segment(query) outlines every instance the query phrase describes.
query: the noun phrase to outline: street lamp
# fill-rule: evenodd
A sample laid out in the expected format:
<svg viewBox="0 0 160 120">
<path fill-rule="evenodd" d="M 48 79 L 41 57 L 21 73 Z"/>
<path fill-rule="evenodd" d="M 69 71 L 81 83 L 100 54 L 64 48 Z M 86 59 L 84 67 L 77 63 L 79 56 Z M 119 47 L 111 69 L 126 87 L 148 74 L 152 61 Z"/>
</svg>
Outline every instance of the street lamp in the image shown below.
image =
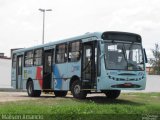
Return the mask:
<svg viewBox="0 0 160 120">
<path fill-rule="evenodd" d="M 39 11 L 43 12 L 43 25 L 42 38 L 42 44 L 44 44 L 44 34 L 45 30 L 44 32 L 45 26 L 45 12 L 48 11 L 52 11 L 52 9 L 41 9 L 40 7 Z"/>
</svg>

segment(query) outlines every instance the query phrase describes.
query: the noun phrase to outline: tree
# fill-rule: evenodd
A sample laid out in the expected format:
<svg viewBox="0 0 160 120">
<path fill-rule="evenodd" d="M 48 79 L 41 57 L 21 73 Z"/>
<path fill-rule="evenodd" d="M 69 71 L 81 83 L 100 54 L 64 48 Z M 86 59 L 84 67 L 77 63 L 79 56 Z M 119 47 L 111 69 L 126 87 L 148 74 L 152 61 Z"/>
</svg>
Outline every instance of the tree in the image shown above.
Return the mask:
<svg viewBox="0 0 160 120">
<path fill-rule="evenodd" d="M 154 58 L 150 59 L 149 63 L 152 65 L 154 73 L 156 74 L 160 74 L 160 49 L 158 44 L 156 42 L 155 47 L 155 49 L 151 49 L 152 53 Z"/>
</svg>

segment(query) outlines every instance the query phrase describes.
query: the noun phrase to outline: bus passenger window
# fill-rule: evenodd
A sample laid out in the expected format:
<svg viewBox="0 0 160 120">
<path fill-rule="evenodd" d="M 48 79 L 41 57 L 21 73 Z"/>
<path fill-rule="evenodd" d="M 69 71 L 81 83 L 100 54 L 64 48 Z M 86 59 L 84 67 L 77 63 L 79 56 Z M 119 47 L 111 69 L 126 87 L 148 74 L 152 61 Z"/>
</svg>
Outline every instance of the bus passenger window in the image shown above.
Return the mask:
<svg viewBox="0 0 160 120">
<path fill-rule="evenodd" d="M 13 54 L 12 59 L 12 68 L 16 68 L 16 56 L 17 55 Z"/>
<path fill-rule="evenodd" d="M 34 51 L 34 64 L 35 66 L 39 66 L 42 65 L 42 49 L 38 49 Z"/>
<path fill-rule="evenodd" d="M 29 51 L 25 53 L 25 67 L 28 67 L 33 66 L 33 51 Z"/>
<path fill-rule="evenodd" d="M 60 46 L 59 44 L 56 48 L 56 63 L 63 63 L 67 61 L 67 45 L 65 44 L 61 44 Z"/>
<path fill-rule="evenodd" d="M 51 56 L 48 56 L 48 65 L 50 68 L 51 64 Z"/>
<path fill-rule="evenodd" d="M 79 60 L 80 58 L 80 42 L 78 41 L 74 42 L 73 42 L 69 44 L 69 56 L 68 61 L 71 62 L 75 62 Z"/>
</svg>

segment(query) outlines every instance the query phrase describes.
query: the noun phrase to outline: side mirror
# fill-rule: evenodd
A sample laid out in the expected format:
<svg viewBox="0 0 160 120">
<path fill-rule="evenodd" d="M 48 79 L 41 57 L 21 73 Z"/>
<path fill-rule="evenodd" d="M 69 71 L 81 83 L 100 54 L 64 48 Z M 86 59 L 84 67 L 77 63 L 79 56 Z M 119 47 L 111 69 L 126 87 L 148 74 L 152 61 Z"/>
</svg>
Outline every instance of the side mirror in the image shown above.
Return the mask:
<svg viewBox="0 0 160 120">
<path fill-rule="evenodd" d="M 145 63 L 148 63 L 148 61 L 145 49 L 143 49 L 144 57 Z"/>
</svg>

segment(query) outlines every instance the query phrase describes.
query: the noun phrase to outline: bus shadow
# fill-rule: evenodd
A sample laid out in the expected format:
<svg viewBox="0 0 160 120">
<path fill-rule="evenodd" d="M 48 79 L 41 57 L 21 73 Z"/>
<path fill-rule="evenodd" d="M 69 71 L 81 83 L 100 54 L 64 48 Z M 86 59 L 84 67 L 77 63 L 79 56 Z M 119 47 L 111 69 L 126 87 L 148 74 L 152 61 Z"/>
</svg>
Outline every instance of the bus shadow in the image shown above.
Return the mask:
<svg viewBox="0 0 160 120">
<path fill-rule="evenodd" d="M 120 99 L 110 99 L 104 96 L 96 96 L 86 97 L 86 99 L 78 99 L 74 98 L 71 96 L 61 97 L 57 97 L 53 95 L 42 95 L 44 96 L 36 97 L 29 97 L 29 98 L 41 99 L 52 98 L 54 99 L 58 98 L 71 99 L 78 102 L 92 103 L 93 101 L 93 103 L 102 104 L 116 104 L 129 105 L 138 106 L 145 105 L 144 103 L 136 102 L 130 100 Z M 16 96 L 19 97 L 23 97 L 28 98 L 28 97 L 27 95 L 22 95 L 20 96 Z"/>
<path fill-rule="evenodd" d="M 146 105 L 144 103 L 136 102 L 128 100 L 120 99 L 110 99 L 103 96 L 102 97 L 100 96 L 96 97 L 98 96 L 94 97 L 89 97 L 83 100 L 83 101 L 88 103 L 93 102 L 99 104 L 115 104 L 130 105 L 137 106 Z"/>
<path fill-rule="evenodd" d="M 73 98 L 73 96 L 69 96 L 61 97 L 57 97 L 54 95 L 50 94 L 46 95 L 48 94 L 44 95 L 44 94 L 38 97 L 30 97 L 27 95 L 18 95 L 14 97 L 18 97 L 21 98 L 21 97 L 25 98 L 38 99 L 52 98 L 55 98 L 53 99 L 58 98 Z"/>
</svg>

